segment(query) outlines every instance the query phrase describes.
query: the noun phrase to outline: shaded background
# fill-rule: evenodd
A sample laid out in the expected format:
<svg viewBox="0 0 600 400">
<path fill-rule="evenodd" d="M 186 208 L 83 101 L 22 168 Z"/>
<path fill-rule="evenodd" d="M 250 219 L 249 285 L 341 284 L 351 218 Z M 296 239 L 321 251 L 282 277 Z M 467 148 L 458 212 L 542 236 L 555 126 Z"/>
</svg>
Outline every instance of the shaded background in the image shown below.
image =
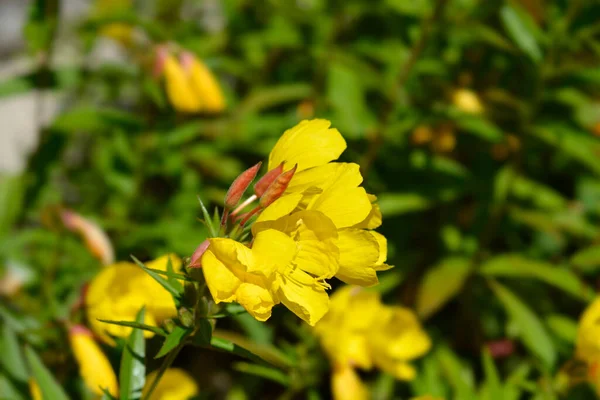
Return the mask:
<svg viewBox="0 0 600 400">
<path fill-rule="evenodd" d="M 360 163 L 368 191 L 379 195 L 392 270 L 382 273 L 380 289 L 388 303 L 399 303 L 415 308 L 433 339 L 434 349 L 419 365 L 420 377 L 412 383 L 399 383 L 375 372 L 366 375 L 379 399 L 428 393 L 455 398 L 493 398 L 493 384 L 505 385 L 505 398 L 591 398 L 592 390 L 582 385 L 567 389 L 562 368 L 572 357 L 578 316 L 595 294 L 600 260 L 600 5 L 592 0 L 442 0 L 328 1 L 312 0 L 251 2 L 242 0 L 110 1 L 0 1 L 0 270 L 3 274 L 2 318 L 22 320 L 24 340 L 34 342 L 72 393 L 78 393 L 63 335 L 54 322 L 66 317 L 86 281 L 101 267 L 77 237 L 67 233 L 55 217 L 58 207 L 70 208 L 103 226 L 113 242 L 118 260 L 127 260 L 131 254 L 145 261 L 170 251 L 187 257 L 206 236 L 197 199 L 219 207 L 230 182 L 244 169 L 264 158 L 282 132 L 304 118 L 329 118 L 349 142 L 342 160 Z M 185 354 L 177 361 L 195 373 L 208 397 L 255 398 L 328 393 L 327 366 L 306 329 L 280 309 L 266 326 L 241 316 L 227 326 L 255 340 L 309 351 L 307 370 L 293 372 L 302 377 L 294 390 L 232 370 L 230 358 L 217 353 Z M 172 40 L 200 57 L 217 76 L 227 99 L 227 111 L 218 115 L 181 115 L 170 106 L 160 80 L 152 76 L 154 45 Z M 494 367 L 481 363 L 481 349 L 489 347 L 501 383 L 494 382 Z M 105 30 L 117 22 L 127 28 L 120 36 Z"/>
</svg>

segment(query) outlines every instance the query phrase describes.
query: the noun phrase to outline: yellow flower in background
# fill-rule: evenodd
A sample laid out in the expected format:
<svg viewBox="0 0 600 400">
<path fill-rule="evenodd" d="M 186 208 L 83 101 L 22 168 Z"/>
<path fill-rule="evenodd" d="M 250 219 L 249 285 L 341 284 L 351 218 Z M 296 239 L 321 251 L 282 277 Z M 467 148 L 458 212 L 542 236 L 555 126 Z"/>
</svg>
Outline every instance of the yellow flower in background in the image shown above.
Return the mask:
<svg viewBox="0 0 600 400">
<path fill-rule="evenodd" d="M 164 62 L 164 70 L 166 90 L 169 100 L 176 110 L 185 113 L 195 113 L 201 111 L 201 100 L 190 84 L 188 75 L 175 57 L 168 55 Z"/>
<path fill-rule="evenodd" d="M 109 361 L 93 338 L 91 330 L 79 325 L 69 328 L 69 340 L 72 351 L 79 367 L 80 374 L 86 386 L 94 393 L 98 395 L 104 394 L 102 388 L 106 388 L 112 396 L 118 396 L 118 387 L 116 375 Z"/>
<path fill-rule="evenodd" d="M 389 306 L 382 304 L 379 294 L 356 287 L 347 286 L 340 289 L 331 297 L 330 311 L 315 327 L 315 331 L 325 352 L 336 370 L 345 367 L 356 367 L 367 370 L 376 367 L 401 380 L 412 380 L 416 375 L 416 370 L 410 365 L 411 361 L 425 354 L 431 347 L 430 339 L 421 326 L 414 312 L 406 308 L 397 306 Z M 336 399 L 344 399 L 352 397 L 336 397 Z"/>
<path fill-rule="evenodd" d="M 161 378 L 157 386 L 148 400 L 186 400 L 194 396 L 198 395 L 199 391 L 198 385 L 188 373 L 181 369 L 177 368 L 168 368 Z M 148 391 L 149 386 L 155 379 L 157 371 L 155 371 L 146 376 L 146 385 L 142 392 L 143 397 L 145 397 Z"/>
<path fill-rule="evenodd" d="M 126 46 L 131 44 L 133 36 L 133 28 L 131 25 L 123 23 L 112 23 L 102 27 L 99 34 L 108 37 Z M 101 17 L 113 15 L 130 10 L 132 6 L 132 0 L 97 0 L 95 5 L 96 13 Z"/>
<path fill-rule="evenodd" d="M 473 91 L 469 89 L 462 88 L 454 90 L 452 94 L 452 101 L 454 105 L 462 111 L 473 114 L 478 114 L 483 113 L 484 107 L 478 95 Z"/>
<path fill-rule="evenodd" d="M 158 47 L 157 52 L 157 73 L 164 74 L 167 96 L 171 104 L 177 111 L 185 113 L 220 113 L 226 108 L 225 100 L 220 86 L 215 76 L 204 63 L 190 52 L 181 52 L 179 60 L 164 47 Z"/>
<path fill-rule="evenodd" d="M 576 357 L 589 363 L 599 361 L 600 359 L 600 297 L 598 297 L 588 306 L 580 318 L 577 335 L 576 346 Z"/>
<path fill-rule="evenodd" d="M 30 392 L 32 400 L 43 400 L 43 397 L 39 386 L 36 381 L 32 378 L 31 377 L 28 382 Z"/>
<path fill-rule="evenodd" d="M 177 312 L 172 296 L 158 283 L 154 279 L 138 266 L 132 263 L 121 262 L 104 268 L 90 283 L 85 298 L 85 303 L 89 324 L 93 331 L 108 344 L 114 345 L 114 340 L 109 336 L 126 337 L 131 333 L 132 328 L 99 322 L 99 319 L 133 321 L 141 308 L 145 306 L 145 324 L 156 326 L 164 319 L 175 316 Z M 167 255 L 145 264 L 148 268 L 166 271 L 169 259 L 175 271 L 181 270 L 181 261 L 176 255 Z M 145 338 L 153 336 L 152 332 L 144 331 Z"/>
<path fill-rule="evenodd" d="M 331 382 L 331 389 L 334 399 L 339 400 L 369 400 L 369 393 L 366 387 L 361 380 L 354 368 L 348 365 L 337 365 L 333 367 Z"/>
</svg>

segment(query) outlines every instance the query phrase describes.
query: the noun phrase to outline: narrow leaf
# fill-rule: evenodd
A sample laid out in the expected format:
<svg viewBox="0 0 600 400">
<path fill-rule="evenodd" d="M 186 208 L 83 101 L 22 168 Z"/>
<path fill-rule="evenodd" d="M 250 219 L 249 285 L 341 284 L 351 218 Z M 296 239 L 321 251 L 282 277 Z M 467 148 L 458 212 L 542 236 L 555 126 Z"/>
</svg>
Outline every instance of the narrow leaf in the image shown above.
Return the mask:
<svg viewBox="0 0 600 400">
<path fill-rule="evenodd" d="M 161 336 L 167 336 L 167 333 L 162 329 L 158 327 L 136 322 L 130 321 L 120 321 L 108 320 L 98 319 L 99 321 L 110 324 L 129 327 L 148 331 L 152 332 Z"/>
<path fill-rule="evenodd" d="M 557 314 L 553 314 L 546 317 L 546 322 L 549 327 L 556 336 L 570 344 L 574 345 L 576 341 L 578 326 L 577 322 L 569 317 L 563 315 Z"/>
<path fill-rule="evenodd" d="M 146 372 L 145 363 L 145 343 L 142 329 L 134 328 L 131 333 L 124 347 L 121 361 L 119 378 L 120 392 L 120 400 L 140 399 L 145 382 L 145 376 Z M 145 310 L 143 307 L 139 312 L 136 318 L 136 322 L 141 324 L 144 320 L 145 316 Z"/>
<path fill-rule="evenodd" d="M 532 28 L 532 22 L 527 20 L 527 14 L 517 9 L 512 4 L 505 4 L 500 10 L 500 15 L 502 22 L 508 33 L 519 48 L 530 57 L 534 61 L 539 63 L 542 59 L 542 53 L 535 37 L 535 33 Z"/>
<path fill-rule="evenodd" d="M 164 342 L 156 356 L 153 358 L 157 359 L 164 356 L 184 341 L 188 335 L 192 334 L 192 329 L 183 327 L 176 325 L 172 332 L 167 336 Z"/>
<path fill-rule="evenodd" d="M 68 400 L 69 398 L 50 372 L 33 349 L 26 345 L 25 350 L 25 356 L 32 373 L 33 377 L 38 385 L 44 399 L 61 400 Z"/>
<path fill-rule="evenodd" d="M 574 267 L 583 272 L 589 273 L 593 273 L 600 269 L 600 245 L 596 245 L 583 249 L 576 253 L 571 257 L 570 262 Z"/>
<path fill-rule="evenodd" d="M 289 387 L 290 380 L 288 376 L 281 371 L 267 366 L 254 364 L 243 362 L 238 362 L 234 364 L 234 369 L 244 373 L 264 378 L 271 381 L 276 382 L 280 384 L 285 387 Z"/>
<path fill-rule="evenodd" d="M 456 295 L 461 289 L 471 270 L 469 260 L 462 258 L 447 258 L 427 272 L 418 291 L 416 308 L 418 313 L 422 318 L 426 318 L 433 314 Z"/>
<path fill-rule="evenodd" d="M 519 329 L 519 336 L 527 348 L 541 359 L 547 366 L 551 367 L 556 362 L 556 353 L 552 342 L 544 326 L 535 313 L 514 294 L 510 290 L 496 282 L 491 281 L 490 286 L 504 307 L 511 318 Z"/>
<path fill-rule="evenodd" d="M 488 396 L 486 397 L 490 400 L 504 400 L 502 386 L 500 380 L 499 374 L 492 358 L 488 350 L 486 348 L 482 354 L 482 361 L 485 377 L 484 385 L 486 386 Z"/>
<path fill-rule="evenodd" d="M 0 362 L 2 365 L 4 370 L 9 374 L 11 378 L 19 381 L 22 383 L 27 382 L 28 377 L 28 373 L 25 361 L 21 352 L 21 347 L 18 341 L 17 336 L 13 329 L 7 323 L 3 323 L 2 336 L 0 344 L 0 351 L 2 355 Z"/>
<path fill-rule="evenodd" d="M 203 215 L 203 221 L 207 226 L 209 230 L 210 236 L 211 237 L 218 237 L 218 229 L 216 228 L 214 223 L 212 219 L 201 198 L 198 195 L 198 200 L 200 204 L 202 213 Z"/>
</svg>

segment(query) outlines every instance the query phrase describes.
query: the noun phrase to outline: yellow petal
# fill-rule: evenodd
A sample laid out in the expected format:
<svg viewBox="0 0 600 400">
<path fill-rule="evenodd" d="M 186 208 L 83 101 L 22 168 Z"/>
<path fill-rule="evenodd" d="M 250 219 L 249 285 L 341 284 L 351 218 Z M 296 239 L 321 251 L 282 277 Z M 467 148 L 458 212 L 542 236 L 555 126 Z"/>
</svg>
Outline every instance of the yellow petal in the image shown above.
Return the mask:
<svg viewBox="0 0 600 400">
<path fill-rule="evenodd" d="M 590 362 L 595 361 L 600 355 L 600 297 L 597 297 L 586 309 L 582 315 L 579 322 L 576 344 L 576 351 L 578 358 Z"/>
<path fill-rule="evenodd" d="M 287 266 L 292 260 L 296 253 L 296 244 L 289 236 L 282 232 L 274 229 L 268 229 L 258 233 L 255 238 L 252 248 L 252 252 L 254 257 L 254 261 L 253 265 L 249 266 L 247 272 L 260 274 L 266 277 L 270 277 L 277 269 Z"/>
<path fill-rule="evenodd" d="M 213 113 L 222 112 L 225 108 L 225 100 L 218 82 L 213 74 L 206 66 L 206 65 L 195 57 L 192 58 L 190 73 L 190 79 L 193 87 L 197 95 L 202 101 L 202 110 L 208 112 Z"/>
<path fill-rule="evenodd" d="M 272 221 L 276 220 L 291 213 L 296 208 L 303 197 L 302 193 L 292 193 L 294 194 L 285 195 L 275 201 L 264 210 L 260 214 L 252 228 L 254 234 L 260 230 L 265 229 L 269 229 L 270 225 L 261 224 L 261 222 Z"/>
<path fill-rule="evenodd" d="M 285 193 L 294 193 L 303 192 L 308 189 L 314 187 L 323 190 L 329 187 L 335 180 L 342 170 L 351 164 L 343 163 L 336 163 L 335 162 L 311 168 L 298 172 L 294 175 L 287 188 Z M 362 182 L 362 178 L 359 173 L 355 178 L 358 178 L 358 182 L 354 183 L 349 182 L 348 184 L 352 186 L 358 186 Z"/>
<path fill-rule="evenodd" d="M 337 244 L 340 251 L 340 267 L 336 275 L 337 278 L 349 284 L 354 284 L 362 286 L 371 286 L 378 283 L 377 275 L 374 268 L 380 258 L 380 246 L 375 236 L 369 231 L 357 229 L 345 229 L 339 231 L 339 235 Z"/>
<path fill-rule="evenodd" d="M 166 57 L 164 64 L 164 70 L 166 86 L 166 91 L 170 102 L 177 111 L 190 113 L 199 112 L 201 108 L 201 99 L 193 90 L 191 86 L 191 81 L 179 63 L 174 57 L 170 55 Z"/>
<path fill-rule="evenodd" d="M 387 240 L 384 236 L 377 232 L 372 231 L 368 232 L 375 238 L 378 244 L 379 252 L 379 256 L 377 261 L 376 264 L 379 265 L 383 264 L 387 259 Z M 380 270 L 382 269 L 378 269 L 376 270 Z"/>
<path fill-rule="evenodd" d="M 309 324 L 313 326 L 327 313 L 329 305 L 329 299 L 327 294 L 323 288 L 317 284 L 314 279 L 307 274 L 297 269 L 293 270 L 291 269 L 284 275 L 280 276 L 278 283 L 278 296 L 280 300 L 284 305 L 298 316 Z"/>
<path fill-rule="evenodd" d="M 147 400 L 184 400 L 190 398 L 199 394 L 199 389 L 197 384 L 195 381 L 185 370 L 177 368 L 168 368 L 165 372 L 159 382 L 152 394 Z M 145 398 L 151 384 L 156 377 L 158 371 L 154 371 L 146 377 L 146 383 L 142 392 L 143 397 Z"/>
<path fill-rule="evenodd" d="M 235 301 L 236 297 L 235 293 L 242 281 L 212 253 L 212 242 L 210 248 L 206 251 L 202 257 L 202 267 L 206 283 L 213 298 L 216 303 L 225 302 L 230 302 Z"/>
<path fill-rule="evenodd" d="M 239 287 L 236 292 L 236 301 L 245 308 L 253 317 L 259 321 L 266 321 L 271 315 L 271 309 L 276 304 L 270 292 L 265 288 L 255 284 L 244 282 Z"/>
<path fill-rule="evenodd" d="M 319 195 L 315 199 L 307 208 L 313 210 L 320 211 L 333 221 L 338 229 L 352 226 L 364 221 L 367 216 L 371 211 L 372 207 L 368 196 L 365 190 L 360 187 L 356 187 L 362 180 L 357 164 L 342 164 L 338 171 L 334 182 Z"/>
<path fill-rule="evenodd" d="M 364 220 L 358 224 L 354 226 L 355 228 L 366 229 L 375 229 L 382 224 L 382 214 L 379 206 L 376 202 L 377 199 L 375 195 L 368 194 L 369 200 L 372 202 L 371 207 L 372 207 L 370 212 Z"/>
<path fill-rule="evenodd" d="M 149 268 L 154 269 L 158 269 L 163 271 L 167 271 L 167 267 L 170 259 L 170 261 L 174 272 L 180 272 L 182 267 L 182 261 L 177 255 L 173 254 L 167 254 L 144 264 Z"/>
<path fill-rule="evenodd" d="M 75 326 L 69 333 L 69 342 L 79 368 L 80 374 L 87 387 L 97 395 L 103 395 L 102 388 L 106 388 L 112 396 L 118 396 L 118 386 L 116 376 L 109 361 L 98 345 L 94 340 L 91 333 L 87 329 L 80 326 Z"/>
<path fill-rule="evenodd" d="M 214 254 L 214 256 L 236 274 L 241 273 L 246 271 L 248 267 L 254 265 L 254 259 L 252 254 L 252 250 L 243 244 L 231 239 L 225 238 L 214 238 L 210 240 L 209 250 Z"/>
<path fill-rule="evenodd" d="M 41 390 L 39 386 L 36 381 L 32 378 L 30 378 L 28 382 L 30 392 L 32 400 L 43 400 L 43 398 Z"/>
<path fill-rule="evenodd" d="M 332 392 L 334 400 L 369 400 L 369 395 L 368 390 L 352 367 L 345 365 L 339 365 L 334 368 L 332 376 Z"/>
<path fill-rule="evenodd" d="M 335 129 L 329 129 L 331 122 L 321 119 L 316 119 L 312 120 L 304 120 L 294 127 L 285 131 L 272 150 L 269 157 L 269 170 L 274 168 L 284 161 L 286 170 L 298 164 L 297 172 L 313 167 L 326 164 L 330 161 L 337 159 L 346 148 L 346 143 L 340 133 Z"/>
</svg>

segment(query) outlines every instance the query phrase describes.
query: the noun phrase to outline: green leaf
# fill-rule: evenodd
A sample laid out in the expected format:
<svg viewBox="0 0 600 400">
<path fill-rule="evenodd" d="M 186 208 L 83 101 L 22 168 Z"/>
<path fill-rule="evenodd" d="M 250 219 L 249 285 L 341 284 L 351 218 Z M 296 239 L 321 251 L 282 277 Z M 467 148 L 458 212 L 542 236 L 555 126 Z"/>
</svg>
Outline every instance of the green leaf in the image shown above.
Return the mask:
<svg viewBox="0 0 600 400">
<path fill-rule="evenodd" d="M 570 344 L 574 345 L 576 341 L 578 326 L 577 322 L 570 317 L 558 314 L 551 314 L 546 318 L 546 322 L 550 329 L 560 338 Z"/>
<path fill-rule="evenodd" d="M 488 349 L 484 349 L 482 353 L 482 361 L 485 377 L 484 383 L 487 393 L 487 399 L 492 400 L 504 400 L 503 390 L 498 371 Z"/>
<path fill-rule="evenodd" d="M 200 204 L 202 213 L 203 215 L 203 221 L 207 226 L 209 230 L 211 238 L 218 237 L 218 230 L 213 222 L 212 218 L 209 213 L 200 197 L 198 195 L 198 200 Z"/>
<path fill-rule="evenodd" d="M 134 328 L 131 333 L 125 345 L 122 355 L 119 376 L 120 400 L 140 399 L 145 382 L 146 367 L 145 366 L 145 343 L 142 329 Z M 143 308 L 137 313 L 136 322 L 140 324 L 145 320 L 145 309 Z"/>
<path fill-rule="evenodd" d="M 254 364 L 243 362 L 238 362 L 233 365 L 234 369 L 247 374 L 256 376 L 264 378 L 271 381 L 276 382 L 280 384 L 285 387 L 288 387 L 290 383 L 290 378 L 280 370 L 273 368 L 267 366 Z"/>
<path fill-rule="evenodd" d="M 572 256 L 570 260 L 571 265 L 583 272 L 590 273 L 597 272 L 600 267 L 600 245 L 594 245 L 579 251 Z"/>
<path fill-rule="evenodd" d="M 481 116 L 469 114 L 452 110 L 450 113 L 452 118 L 460 129 L 465 132 L 489 142 L 498 143 L 504 139 L 503 131 L 494 124 Z"/>
<path fill-rule="evenodd" d="M 534 23 L 528 15 L 522 10 L 518 9 L 513 5 L 507 2 L 500 10 L 500 17 L 503 24 L 509 35 L 518 47 L 532 59 L 536 63 L 541 61 L 543 56 L 535 36 L 536 35 Z"/>
<path fill-rule="evenodd" d="M 505 254 L 494 257 L 483 264 L 480 269 L 480 273 L 487 276 L 517 278 L 531 278 L 539 280 L 558 288 L 575 297 L 585 301 L 589 301 L 594 298 L 594 291 L 586 285 L 570 270 L 565 268 L 541 261 L 528 259 L 518 254 Z"/>
<path fill-rule="evenodd" d="M 207 347 L 210 345 L 213 332 L 213 327 L 209 320 L 203 318 L 198 320 L 198 328 L 195 334 L 192 338 L 192 343 L 199 346 Z"/>
<path fill-rule="evenodd" d="M 36 383 L 37 383 L 44 399 L 61 400 L 68 400 L 68 397 L 60 385 L 58 384 L 53 376 L 43 363 L 34 350 L 28 346 L 25 346 L 25 356 L 28 364 Z"/>
<path fill-rule="evenodd" d="M 134 328 L 148 331 L 152 332 L 161 336 L 167 336 L 168 334 L 162 328 L 155 326 L 148 325 L 141 323 L 130 321 L 120 321 L 108 320 L 98 319 L 98 321 L 105 323 L 122 326 L 130 327 Z"/>
<path fill-rule="evenodd" d="M 176 347 L 180 345 L 193 331 L 193 329 L 183 327 L 176 325 L 172 332 L 167 336 L 164 342 L 159 351 L 154 358 L 156 359 L 160 358 L 164 356 Z"/>
<path fill-rule="evenodd" d="M 502 304 L 511 318 L 519 329 L 519 335 L 524 344 L 532 353 L 540 358 L 548 367 L 552 367 L 556 360 L 556 353 L 552 342 L 546 330 L 536 314 L 515 295 L 510 290 L 496 282 L 490 280 L 490 285 L 495 294 Z"/>
<path fill-rule="evenodd" d="M 102 108 L 86 106 L 81 106 L 63 113 L 55 119 L 50 128 L 57 131 L 68 133 L 89 132 L 98 133 L 113 129 L 117 126 L 124 129 L 133 130 L 139 129 L 143 126 L 143 122 L 133 114 L 112 108 Z"/>
<path fill-rule="evenodd" d="M 464 258 L 448 258 L 443 260 L 437 265 L 427 272 L 418 290 L 417 296 L 416 309 L 420 317 L 425 319 L 429 317 L 460 292 L 461 288 L 471 272 L 471 264 L 469 260 Z"/>
<path fill-rule="evenodd" d="M 258 363 L 263 364 L 267 362 L 265 360 L 244 348 L 226 339 L 221 338 L 213 336 L 210 341 L 210 345 L 215 349 L 234 354 Z"/>
<path fill-rule="evenodd" d="M 180 275 L 175 273 L 173 267 L 171 259 L 169 256 L 167 266 L 167 270 L 165 276 L 167 276 L 168 280 L 168 281 L 174 288 L 176 290 L 180 293 L 184 293 L 184 287 L 179 280 L 175 275 Z M 147 269 L 151 271 L 151 272 L 155 272 L 155 271 L 149 268 Z"/>
<path fill-rule="evenodd" d="M 174 300 L 176 307 L 178 307 L 181 305 L 181 301 L 183 294 L 183 288 L 179 290 L 173 286 L 170 282 L 158 274 L 149 269 L 140 261 L 135 257 L 131 256 L 135 263 L 143 269 L 147 273 L 166 290 L 171 294 Z"/>
<path fill-rule="evenodd" d="M 3 323 L 1 340 L 0 345 L 0 353 L 2 356 L 0 359 L 0 363 L 3 367 L 4 371 L 8 373 L 12 379 L 20 381 L 22 383 L 26 383 L 28 379 L 29 375 L 23 355 L 21 353 L 21 348 L 15 332 L 7 323 Z"/>
<path fill-rule="evenodd" d="M 383 215 L 387 217 L 395 216 L 427 209 L 433 206 L 433 202 L 426 196 L 414 193 L 386 193 L 388 194 L 383 194 L 378 197 L 378 203 Z"/>
<path fill-rule="evenodd" d="M 25 186 L 21 176 L 4 176 L 0 175 L 0 237 L 9 232 L 17 218 L 21 210 L 21 205 Z"/>
<path fill-rule="evenodd" d="M 464 365 L 455 353 L 453 353 L 451 349 L 446 346 L 439 346 L 435 353 L 435 356 L 447 380 L 454 390 L 454 400 L 475 400 L 477 398 L 474 386 L 474 382 L 473 371 Z"/>
</svg>

